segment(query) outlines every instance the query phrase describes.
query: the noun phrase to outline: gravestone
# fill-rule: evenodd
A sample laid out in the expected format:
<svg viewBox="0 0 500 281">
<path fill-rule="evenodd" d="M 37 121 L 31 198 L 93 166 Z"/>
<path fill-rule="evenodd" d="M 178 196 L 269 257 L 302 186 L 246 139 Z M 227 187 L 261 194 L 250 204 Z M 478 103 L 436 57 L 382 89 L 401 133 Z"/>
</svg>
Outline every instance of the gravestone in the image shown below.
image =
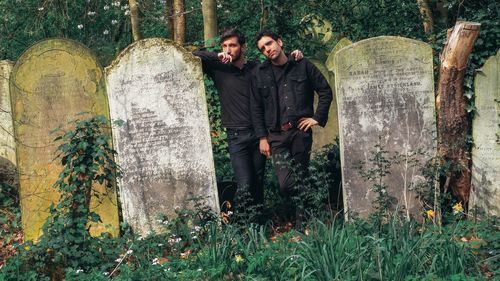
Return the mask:
<svg viewBox="0 0 500 281">
<path fill-rule="evenodd" d="M 431 46 L 422 42 L 398 37 L 382 36 L 361 41 L 341 49 L 336 56 L 334 61 L 340 129 L 340 144 L 345 212 L 348 216 L 357 214 L 365 217 L 374 211 L 372 202 L 378 197 L 372 188 L 375 182 L 365 180 L 356 166 L 362 161 L 366 162 L 364 172 L 374 169 L 374 162 L 369 160 L 376 150 L 375 145 L 380 144 L 387 151 L 386 158 L 397 156 L 401 163 L 390 162 L 390 173 L 383 178 L 383 183 L 388 186 L 386 191 L 393 209 L 404 210 L 407 217 L 420 213 L 419 203 L 411 189 L 424 180 L 418 169 L 435 153 L 436 141 L 435 112 L 432 57 Z M 425 155 L 412 155 L 421 150 Z M 412 165 L 412 161 L 419 161 L 419 166 Z"/>
<path fill-rule="evenodd" d="M 9 86 L 9 80 L 11 71 L 13 66 L 12 62 L 3 60 L 5 61 L 0 61 L 0 183 L 5 183 L 13 186 L 17 186 L 16 158 L 16 154 L 12 119 L 11 104 Z"/>
<path fill-rule="evenodd" d="M 174 208 L 192 208 L 188 199 L 193 196 L 203 197 L 205 203 L 215 211 L 219 211 L 214 165 L 211 146 L 207 106 L 205 97 L 203 76 L 199 59 L 180 47 L 161 39 L 147 39 L 136 42 L 123 51 L 106 71 L 112 120 L 119 119 L 125 122 L 122 126 L 113 127 L 113 135 L 118 161 L 123 171 L 123 176 L 119 181 L 119 185 L 124 219 L 130 224 L 135 231 L 144 235 L 151 231 L 162 231 L 157 220 L 159 214 L 164 214 L 171 218 L 175 215 Z"/>
<path fill-rule="evenodd" d="M 346 38 L 342 38 L 335 46 L 330 53 L 325 63 L 323 63 L 317 60 L 310 60 L 320 71 L 327 80 L 332 90 L 333 98 L 329 111 L 328 122 L 324 128 L 317 126 L 313 128 L 313 136 L 312 153 L 316 152 L 326 145 L 335 143 L 335 140 L 338 136 L 339 128 L 338 117 L 338 113 L 335 89 L 335 80 L 333 62 L 334 55 L 342 48 L 353 43 Z M 314 108 L 316 108 L 318 100 L 318 98 L 315 94 L 314 101 Z"/>
<path fill-rule="evenodd" d="M 320 151 L 324 146 L 330 144 L 335 143 L 335 140 L 338 135 L 338 117 L 336 103 L 336 99 L 334 87 L 334 76 L 332 72 L 328 71 L 325 65 L 321 62 L 317 60 L 310 60 L 320 71 L 327 80 L 332 90 L 333 95 L 333 99 L 330 107 L 327 124 L 323 127 L 317 126 L 313 127 L 313 140 L 312 149 L 311 149 L 313 153 Z M 316 94 L 314 97 L 314 108 L 316 109 L 318 101 L 318 97 Z"/>
<path fill-rule="evenodd" d="M 53 161 L 58 143 L 53 141 L 56 136 L 49 133 L 55 128 L 62 127 L 67 128 L 68 121 L 76 119 L 76 114 L 82 112 L 109 117 L 107 96 L 106 98 L 103 72 L 94 55 L 84 46 L 74 41 L 59 39 L 48 39 L 40 42 L 25 51 L 17 61 L 11 75 L 10 88 L 12 100 L 15 135 L 17 140 L 17 161 L 19 172 L 22 222 L 25 239 L 30 240 L 38 238 L 41 234 L 41 228 L 48 216 L 51 203 L 56 202 L 60 196 L 52 186 L 58 178 L 62 168 L 58 161 Z M 101 216 L 102 223 L 92 225 L 91 233 L 95 235 L 106 232 L 118 235 L 118 211 L 115 192 L 108 192 L 107 196 L 93 197 L 91 201 L 91 209 Z M 95 189 L 106 194 L 105 187 L 96 184 Z"/>
<path fill-rule="evenodd" d="M 472 150 L 472 185 L 473 191 L 471 195 L 471 205 L 482 208 L 487 214 L 500 216 L 500 106 L 500 51 L 495 56 L 490 57 L 475 77 L 475 104 L 477 109 L 473 123 L 473 130 L 474 146 Z"/>
</svg>

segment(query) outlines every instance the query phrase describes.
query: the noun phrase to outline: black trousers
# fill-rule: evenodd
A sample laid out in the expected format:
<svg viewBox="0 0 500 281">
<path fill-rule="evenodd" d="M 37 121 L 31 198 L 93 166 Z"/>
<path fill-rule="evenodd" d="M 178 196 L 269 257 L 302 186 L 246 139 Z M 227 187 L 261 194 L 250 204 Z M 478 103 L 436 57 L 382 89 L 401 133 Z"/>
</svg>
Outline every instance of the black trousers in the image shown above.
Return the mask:
<svg viewBox="0 0 500 281">
<path fill-rule="evenodd" d="M 270 131 L 268 135 L 268 141 L 271 147 L 272 155 L 275 169 L 279 182 L 280 190 L 283 195 L 289 196 L 293 195 L 296 182 L 296 176 L 306 176 L 310 160 L 310 154 L 312 143 L 312 129 L 305 132 L 293 128 L 287 131 Z"/>
<path fill-rule="evenodd" d="M 263 182 L 266 157 L 260 153 L 259 146 L 259 139 L 256 137 L 252 128 L 243 128 L 239 129 L 231 128 L 226 128 L 227 133 L 229 150 L 232 165 L 238 186 L 235 197 L 236 202 L 241 196 L 241 194 L 247 192 L 251 195 L 252 203 L 255 204 L 263 204 L 264 197 L 263 186 Z"/>
</svg>

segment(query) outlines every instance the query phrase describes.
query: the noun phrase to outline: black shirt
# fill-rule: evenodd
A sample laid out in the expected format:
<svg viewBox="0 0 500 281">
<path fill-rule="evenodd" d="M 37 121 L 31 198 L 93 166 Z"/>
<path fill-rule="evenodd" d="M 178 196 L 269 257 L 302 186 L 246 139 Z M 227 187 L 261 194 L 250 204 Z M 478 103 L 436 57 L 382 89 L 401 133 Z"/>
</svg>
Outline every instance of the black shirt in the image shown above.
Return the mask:
<svg viewBox="0 0 500 281">
<path fill-rule="evenodd" d="M 252 128 L 250 108 L 250 87 L 251 71 L 257 64 L 253 62 L 247 62 L 242 69 L 240 69 L 231 64 L 224 64 L 218 60 L 217 53 L 204 51 L 194 51 L 194 55 L 200 57 L 202 61 L 203 71 L 212 78 L 219 93 L 220 97 L 222 113 L 222 126 L 229 128 Z"/>
<path fill-rule="evenodd" d="M 287 110 L 286 99 L 288 99 L 286 92 L 284 90 L 284 79 L 285 69 L 288 63 L 281 65 L 277 65 L 271 64 L 271 68 L 273 72 L 275 84 L 278 91 L 279 108 L 278 123 L 279 126 L 291 121 L 287 114 Z M 280 127 L 276 128 L 279 129 Z"/>
</svg>

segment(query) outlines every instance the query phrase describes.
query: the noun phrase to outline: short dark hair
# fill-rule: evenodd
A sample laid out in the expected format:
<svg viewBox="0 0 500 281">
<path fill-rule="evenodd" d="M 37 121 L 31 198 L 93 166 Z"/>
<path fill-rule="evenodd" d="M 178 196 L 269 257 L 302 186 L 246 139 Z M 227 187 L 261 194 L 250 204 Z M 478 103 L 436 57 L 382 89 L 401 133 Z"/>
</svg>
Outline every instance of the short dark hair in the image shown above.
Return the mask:
<svg viewBox="0 0 500 281">
<path fill-rule="evenodd" d="M 266 36 L 270 37 L 276 41 L 279 39 L 281 39 L 281 36 L 278 34 L 272 31 L 268 30 L 261 30 L 255 37 L 254 41 L 257 48 L 258 48 L 257 44 L 260 39 L 265 36 Z"/>
<path fill-rule="evenodd" d="M 237 37 L 238 41 L 238 42 L 240 45 L 244 45 L 246 42 L 245 35 L 235 28 L 231 28 L 226 30 L 220 35 L 219 43 L 221 44 L 226 40 L 229 38 L 233 37 Z"/>
</svg>

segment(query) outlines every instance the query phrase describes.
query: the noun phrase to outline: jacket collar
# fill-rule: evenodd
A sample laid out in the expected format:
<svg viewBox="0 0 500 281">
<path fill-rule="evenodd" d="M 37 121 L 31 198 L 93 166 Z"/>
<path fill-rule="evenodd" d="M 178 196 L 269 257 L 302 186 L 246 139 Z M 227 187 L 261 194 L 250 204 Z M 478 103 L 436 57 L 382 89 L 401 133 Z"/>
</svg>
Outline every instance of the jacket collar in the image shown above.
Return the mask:
<svg viewBox="0 0 500 281">
<path fill-rule="evenodd" d="M 262 68 L 267 68 L 271 67 L 272 64 L 270 60 L 268 59 L 267 59 L 262 63 L 260 64 L 259 68 L 264 69 Z M 287 57 L 287 63 L 291 65 L 295 64 L 297 63 L 290 54 L 285 53 L 285 54 Z"/>
</svg>

